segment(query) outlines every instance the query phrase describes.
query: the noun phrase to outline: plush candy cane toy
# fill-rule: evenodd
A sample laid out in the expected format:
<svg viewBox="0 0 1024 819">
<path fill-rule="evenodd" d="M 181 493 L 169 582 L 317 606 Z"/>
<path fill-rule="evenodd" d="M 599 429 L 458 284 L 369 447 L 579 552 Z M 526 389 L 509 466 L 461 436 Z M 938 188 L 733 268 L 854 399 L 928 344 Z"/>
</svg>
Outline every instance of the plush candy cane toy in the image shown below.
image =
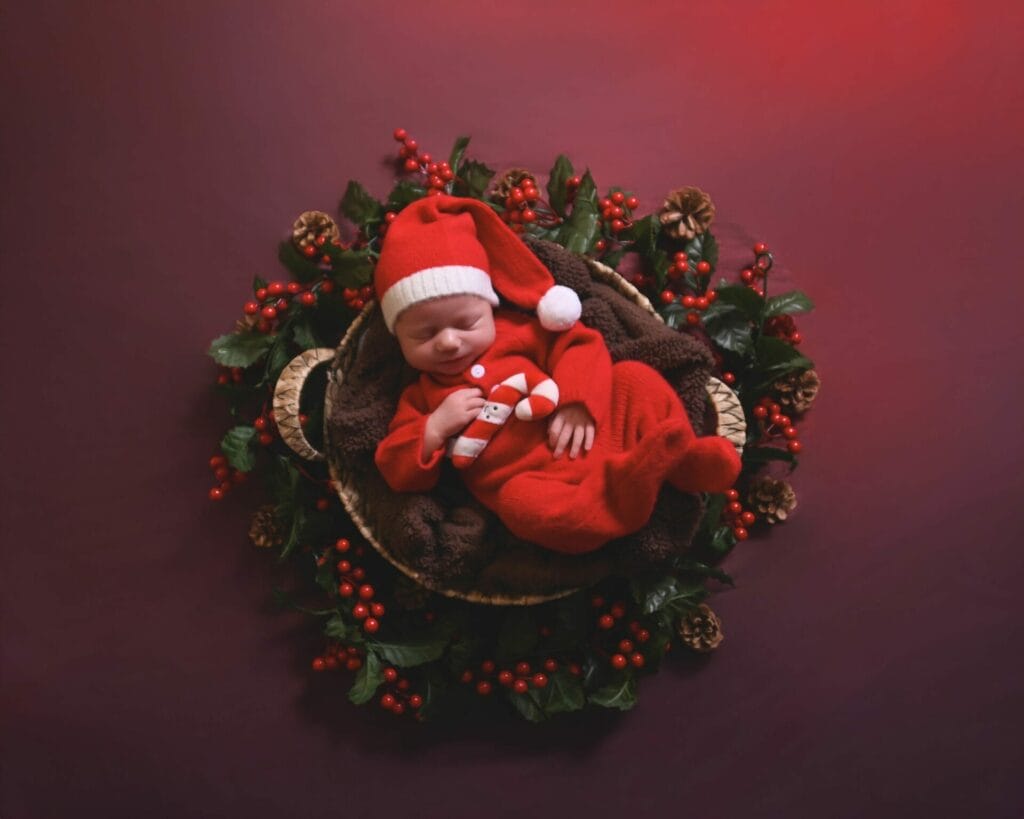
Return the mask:
<svg viewBox="0 0 1024 819">
<path fill-rule="evenodd" d="M 516 418 L 523 420 L 535 420 L 544 418 L 551 414 L 557 406 L 559 397 L 558 387 L 553 380 L 542 373 L 530 377 L 521 371 L 492 388 L 485 404 L 478 415 L 457 438 L 453 439 L 447 450 L 455 467 L 461 469 L 471 465 L 514 411 Z"/>
</svg>

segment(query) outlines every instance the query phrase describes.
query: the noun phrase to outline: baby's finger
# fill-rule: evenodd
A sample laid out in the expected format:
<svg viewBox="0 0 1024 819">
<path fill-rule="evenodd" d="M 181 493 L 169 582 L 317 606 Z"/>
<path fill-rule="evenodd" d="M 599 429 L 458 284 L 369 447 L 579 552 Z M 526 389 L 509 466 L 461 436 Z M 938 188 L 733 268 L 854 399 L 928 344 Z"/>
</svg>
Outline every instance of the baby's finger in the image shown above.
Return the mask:
<svg viewBox="0 0 1024 819">
<path fill-rule="evenodd" d="M 588 424 L 585 429 L 585 439 L 584 448 L 587 452 L 591 450 L 594 442 L 595 432 L 595 426 L 592 424 Z"/>
<path fill-rule="evenodd" d="M 573 432 L 572 445 L 570 451 L 570 458 L 575 459 L 579 454 L 580 450 L 585 434 L 585 427 L 581 426 L 577 426 Z"/>
<path fill-rule="evenodd" d="M 564 425 L 564 419 L 560 414 L 556 414 L 549 425 L 549 445 L 552 449 L 555 447 L 560 433 Z"/>
<path fill-rule="evenodd" d="M 566 424 L 561 431 L 558 438 L 557 444 L 553 453 L 555 458 L 560 457 L 568 444 L 573 432 L 573 428 L 572 425 Z"/>
</svg>

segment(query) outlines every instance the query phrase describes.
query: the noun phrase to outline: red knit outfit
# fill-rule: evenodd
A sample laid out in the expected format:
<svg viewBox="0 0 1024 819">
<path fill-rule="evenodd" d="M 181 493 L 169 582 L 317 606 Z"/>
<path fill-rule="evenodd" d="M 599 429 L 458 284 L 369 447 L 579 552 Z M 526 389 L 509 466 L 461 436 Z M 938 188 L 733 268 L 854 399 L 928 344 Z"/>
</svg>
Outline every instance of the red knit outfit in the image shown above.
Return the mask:
<svg viewBox="0 0 1024 819">
<path fill-rule="evenodd" d="M 394 491 L 425 492 L 436 486 L 446 448 L 441 447 L 425 460 L 421 456 L 426 420 L 450 392 L 469 386 L 479 386 L 486 396 L 495 385 L 524 368 L 524 362 L 551 375 L 559 389 L 559 407 L 581 402 L 595 420 L 596 431 L 592 450 L 572 459 L 566 453 L 556 460 L 548 443 L 548 420 L 525 421 L 512 416 L 462 474 L 471 493 L 498 516 L 512 533 L 526 540 L 562 553 L 584 553 L 643 527 L 649 519 L 662 484 L 667 481 L 681 491 L 723 492 L 733 484 L 740 473 L 740 458 L 731 443 L 718 436 L 696 437 L 679 397 L 655 369 L 636 361 L 613 364 L 601 334 L 578 323 L 565 332 L 549 332 L 534 317 L 499 309 L 495 312 L 496 342 L 460 376 L 424 373 L 402 393 L 388 433 L 376 450 L 376 464 Z"/>
</svg>

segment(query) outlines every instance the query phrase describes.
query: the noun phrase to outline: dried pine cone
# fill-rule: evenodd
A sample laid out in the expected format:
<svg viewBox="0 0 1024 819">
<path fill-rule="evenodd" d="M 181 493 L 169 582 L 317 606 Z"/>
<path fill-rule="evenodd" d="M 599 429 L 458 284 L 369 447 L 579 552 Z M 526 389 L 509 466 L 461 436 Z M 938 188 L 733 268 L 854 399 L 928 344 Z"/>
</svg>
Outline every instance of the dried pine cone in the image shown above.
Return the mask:
<svg viewBox="0 0 1024 819">
<path fill-rule="evenodd" d="M 245 314 L 235 322 L 235 331 L 238 333 L 243 333 L 249 331 L 258 324 L 259 318 L 255 315 Z"/>
<path fill-rule="evenodd" d="M 704 233 L 710 226 L 715 216 L 715 207 L 709 195 L 696 187 L 682 187 L 669 193 L 658 216 L 660 223 L 667 234 L 674 239 L 689 240 Z"/>
<path fill-rule="evenodd" d="M 249 532 L 249 537 L 256 546 L 262 548 L 269 548 L 281 545 L 283 539 L 277 528 L 272 505 L 267 505 L 259 508 L 254 515 Z"/>
<path fill-rule="evenodd" d="M 820 387 L 820 378 L 814 369 L 788 375 L 773 384 L 772 389 L 779 404 L 785 411 L 798 414 L 806 412 L 811 407 Z"/>
<path fill-rule="evenodd" d="M 424 609 L 431 595 L 430 590 L 406 576 L 402 575 L 397 578 L 393 594 L 397 604 L 407 610 Z"/>
<path fill-rule="evenodd" d="M 748 505 L 757 516 L 766 520 L 770 524 L 775 524 L 781 521 L 785 521 L 797 504 L 796 494 L 793 489 L 786 481 L 764 477 L 753 481 L 748 490 Z"/>
<path fill-rule="evenodd" d="M 708 653 L 717 648 L 724 638 L 721 628 L 721 623 L 710 607 L 702 603 L 698 607 L 682 617 L 679 623 L 678 632 L 682 643 L 693 650 L 702 653 Z"/>
<path fill-rule="evenodd" d="M 324 235 L 327 242 L 332 242 L 340 237 L 338 225 L 328 214 L 318 211 L 308 211 L 301 214 L 293 225 L 292 236 L 293 241 L 298 248 L 302 249 L 315 242 L 318 236 Z"/>
<path fill-rule="evenodd" d="M 500 175 L 490 196 L 490 200 L 500 205 L 504 205 L 513 188 L 521 185 L 525 180 L 529 180 L 533 183 L 534 187 L 538 187 L 535 178 L 531 172 L 522 168 L 513 168 L 507 170 Z"/>
</svg>

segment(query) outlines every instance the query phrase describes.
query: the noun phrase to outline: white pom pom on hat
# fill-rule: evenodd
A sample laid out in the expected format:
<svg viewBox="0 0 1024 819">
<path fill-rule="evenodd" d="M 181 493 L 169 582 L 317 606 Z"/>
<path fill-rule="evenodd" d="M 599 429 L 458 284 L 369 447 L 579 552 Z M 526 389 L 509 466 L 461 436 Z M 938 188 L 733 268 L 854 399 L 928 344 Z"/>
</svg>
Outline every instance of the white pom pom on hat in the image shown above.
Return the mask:
<svg viewBox="0 0 1024 819">
<path fill-rule="evenodd" d="M 485 299 L 495 307 L 499 303 L 496 291 L 516 306 L 536 312 L 542 326 L 551 331 L 561 332 L 573 326 L 582 313 L 579 297 L 571 288 L 556 284 L 550 272 L 487 204 L 476 199 L 437 195 L 417 200 L 405 208 L 389 225 L 374 277 L 386 325 L 392 333 L 399 314 L 416 303 L 446 296 L 472 294 Z"/>
</svg>

